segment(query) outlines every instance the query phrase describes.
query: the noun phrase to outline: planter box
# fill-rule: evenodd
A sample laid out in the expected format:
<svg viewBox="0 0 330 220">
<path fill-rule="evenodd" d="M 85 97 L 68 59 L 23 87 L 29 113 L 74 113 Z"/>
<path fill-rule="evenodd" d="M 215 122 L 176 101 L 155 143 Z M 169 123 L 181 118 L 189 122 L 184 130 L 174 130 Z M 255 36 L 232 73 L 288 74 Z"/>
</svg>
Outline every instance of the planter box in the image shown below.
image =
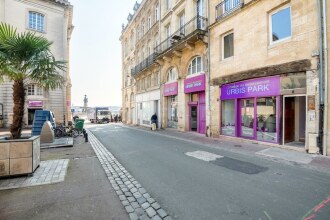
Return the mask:
<svg viewBox="0 0 330 220">
<path fill-rule="evenodd" d="M 14 140 L 8 140 L 4 138 L 0 139 L 0 177 L 10 176 L 15 175 L 32 174 L 40 164 L 40 136 L 33 136 L 33 137 Z"/>
</svg>

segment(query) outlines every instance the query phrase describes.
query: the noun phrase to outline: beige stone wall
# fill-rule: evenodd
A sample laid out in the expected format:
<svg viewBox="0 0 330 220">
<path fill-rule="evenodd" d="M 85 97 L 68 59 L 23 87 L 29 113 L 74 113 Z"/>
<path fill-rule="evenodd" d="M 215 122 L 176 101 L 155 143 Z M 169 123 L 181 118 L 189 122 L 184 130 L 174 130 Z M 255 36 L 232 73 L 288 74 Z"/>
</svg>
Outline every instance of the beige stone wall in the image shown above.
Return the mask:
<svg viewBox="0 0 330 220">
<path fill-rule="evenodd" d="M 36 32 L 53 42 L 51 50 L 57 60 L 63 60 L 69 62 L 69 57 L 68 53 L 69 47 L 69 43 L 68 43 L 71 33 L 69 30 L 72 26 L 72 6 L 66 6 L 42 0 L 20 1 L 12 0 L 2 1 L 0 3 L 0 21 L 8 23 L 16 27 L 19 32 L 23 32 L 28 30 L 28 11 L 35 11 L 45 15 L 45 32 Z M 71 106 L 67 106 L 67 99 L 71 104 L 71 87 L 66 84 L 62 88 L 47 92 L 44 92 L 44 97 L 39 97 L 33 100 L 43 100 L 45 104 L 43 108 L 48 109 L 53 111 L 57 122 L 62 123 L 65 114 L 66 122 L 71 119 Z M 11 81 L 4 84 L 0 84 L 0 90 L 7 90 L 6 94 L 2 93 L 2 98 L 0 94 L 0 102 L 3 102 L 6 110 L 5 114 L 8 115 L 12 114 L 12 109 L 13 105 L 12 100 Z M 69 67 L 66 72 L 61 72 L 65 79 L 70 80 Z M 24 117 L 24 121 L 27 125 L 27 111 Z M 6 118 L 6 126 L 9 126 L 10 119 Z M 72 84 L 68 81 L 68 85 Z"/>
<path fill-rule="evenodd" d="M 267 66 L 280 64 L 305 59 L 311 60 L 312 64 L 311 70 L 317 69 L 317 57 L 312 57 L 312 53 L 319 50 L 318 33 L 317 1 L 303 1 L 297 0 L 287 1 L 283 0 L 265 1 L 244 1 L 244 7 L 215 23 L 215 7 L 220 1 L 211 1 L 211 29 L 210 40 L 212 45 L 210 49 L 211 55 L 211 79 L 229 75 L 243 71 L 255 69 Z M 270 13 L 277 9 L 290 4 L 291 10 L 292 36 L 288 39 L 274 43 L 270 43 L 270 35 L 269 31 Z M 212 104 L 211 113 L 212 132 L 214 136 L 219 134 L 220 118 L 219 87 L 215 86 L 211 89 Z M 222 55 L 222 47 L 223 36 L 230 32 L 234 32 L 234 56 L 230 58 L 223 60 Z M 318 129 L 311 129 L 314 133 Z"/>
<path fill-rule="evenodd" d="M 246 70 L 272 65 L 280 64 L 292 61 L 304 59 L 313 59 L 313 64 L 312 68 L 316 68 L 316 60 L 311 57 L 312 52 L 319 49 L 318 40 L 318 29 L 317 6 L 317 1 L 309 1 L 293 0 L 289 2 L 282 0 L 276 0 L 272 1 L 257 1 L 252 4 L 248 4 L 232 16 L 223 19 L 212 26 L 211 37 L 211 74 L 212 78 L 220 76 L 227 75 Z M 292 37 L 281 42 L 270 44 L 269 41 L 270 36 L 269 31 L 269 13 L 284 5 L 290 5 L 292 18 Z M 222 37 L 229 32 L 234 32 L 234 57 L 224 60 L 222 58 Z"/>
<path fill-rule="evenodd" d="M 130 124 L 135 122 L 131 120 L 132 111 L 135 111 L 136 105 L 135 98 L 137 94 L 137 90 L 136 85 L 137 79 L 134 79 L 131 73 L 131 69 L 140 63 L 144 59 L 148 57 L 149 53 L 148 48 L 151 48 L 150 52 L 153 52 L 156 40 L 159 38 L 159 21 L 160 20 L 156 21 L 155 16 L 155 5 L 160 4 L 158 0 L 143 0 L 140 5 L 139 9 L 135 12 L 131 21 L 128 21 L 128 23 L 125 27 L 120 38 L 122 46 L 122 109 L 123 121 Z M 151 26 L 149 29 L 148 22 L 149 16 L 151 16 Z M 142 25 L 143 21 L 145 26 L 143 35 L 142 31 Z M 146 76 L 151 73 L 147 71 L 141 75 Z M 133 93 L 134 100 L 131 99 Z M 126 96 L 128 97 L 126 100 Z"/>
<path fill-rule="evenodd" d="M 179 79 L 178 80 L 178 130 L 185 131 L 189 130 L 189 119 L 188 117 L 189 115 L 187 103 L 189 100 L 189 94 L 184 94 L 184 80 L 188 74 L 188 68 L 191 61 L 197 56 L 201 56 L 203 61 L 204 71 L 207 75 L 207 46 L 205 42 L 199 41 L 195 44 L 193 49 L 189 49 L 187 48 L 182 51 L 181 57 L 174 56 L 169 59 L 164 60 L 164 63 L 162 64 L 161 73 L 162 84 L 167 83 L 168 72 L 171 68 L 175 68 L 177 71 Z M 163 107 L 162 122 L 164 126 L 167 127 L 168 109 L 167 98 L 163 98 L 164 102 Z M 207 89 L 208 84 L 206 84 Z"/>
</svg>

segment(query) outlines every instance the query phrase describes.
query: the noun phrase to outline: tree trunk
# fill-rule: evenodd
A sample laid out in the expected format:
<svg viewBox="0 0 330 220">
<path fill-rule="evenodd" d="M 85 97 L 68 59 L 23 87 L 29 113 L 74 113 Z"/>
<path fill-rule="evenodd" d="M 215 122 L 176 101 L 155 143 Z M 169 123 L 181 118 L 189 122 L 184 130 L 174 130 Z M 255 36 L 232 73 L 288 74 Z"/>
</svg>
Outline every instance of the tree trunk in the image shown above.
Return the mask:
<svg viewBox="0 0 330 220">
<path fill-rule="evenodd" d="M 13 90 L 13 99 L 14 103 L 13 112 L 13 122 L 10 129 L 11 134 L 13 139 L 18 139 L 22 136 L 21 135 L 23 124 L 24 111 L 25 99 L 25 90 L 23 80 L 17 80 L 19 81 L 14 81 Z"/>
</svg>

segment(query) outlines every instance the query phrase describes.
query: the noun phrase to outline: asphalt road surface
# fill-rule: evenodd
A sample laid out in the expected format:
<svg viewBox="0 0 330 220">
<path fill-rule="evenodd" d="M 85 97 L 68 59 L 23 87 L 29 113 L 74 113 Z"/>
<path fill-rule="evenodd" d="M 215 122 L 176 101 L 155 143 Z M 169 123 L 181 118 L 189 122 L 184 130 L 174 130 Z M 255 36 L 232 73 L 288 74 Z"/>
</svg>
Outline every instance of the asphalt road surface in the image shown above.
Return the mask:
<svg viewBox="0 0 330 220">
<path fill-rule="evenodd" d="M 268 160 L 259 155 L 251 155 L 232 152 L 220 148 L 213 148 L 200 144 L 196 144 L 159 135 L 147 131 L 123 127 L 119 125 L 112 124 L 89 128 L 103 144 L 118 160 L 142 185 L 170 215 L 174 219 L 186 220 L 239 219 L 264 219 L 268 220 L 319 219 L 330 220 L 330 175 L 300 166 Z"/>
</svg>

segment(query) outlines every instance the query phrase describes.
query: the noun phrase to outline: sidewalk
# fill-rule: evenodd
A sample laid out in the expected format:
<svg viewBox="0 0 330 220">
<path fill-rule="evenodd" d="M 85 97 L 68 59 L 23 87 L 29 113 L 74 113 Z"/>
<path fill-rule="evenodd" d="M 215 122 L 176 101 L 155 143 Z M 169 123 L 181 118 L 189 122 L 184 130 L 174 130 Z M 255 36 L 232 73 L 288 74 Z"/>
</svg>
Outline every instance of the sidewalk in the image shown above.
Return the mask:
<svg viewBox="0 0 330 220">
<path fill-rule="evenodd" d="M 313 169 L 324 172 L 330 174 L 330 156 L 326 156 L 314 154 L 309 154 L 305 152 L 297 151 L 291 150 L 293 149 L 288 149 L 255 143 L 249 143 L 239 139 L 235 140 L 230 138 L 211 138 L 204 135 L 193 132 L 183 132 L 175 130 L 169 129 L 159 129 L 156 131 L 152 131 L 147 127 L 123 124 L 125 126 L 129 128 L 142 130 L 156 134 L 164 136 L 194 143 L 206 145 L 210 147 L 224 150 L 236 153 L 249 155 L 252 156 L 256 156 L 275 161 L 279 161 L 301 166 Z"/>
<path fill-rule="evenodd" d="M 113 219 L 124 220 L 129 219 L 128 215 L 117 195 L 113 189 L 90 143 L 85 143 L 83 137 L 79 137 L 75 139 L 74 147 L 60 148 L 53 148 L 41 149 L 41 162 L 50 162 L 54 165 L 49 165 L 45 167 L 40 166 L 37 171 L 51 170 L 55 166 L 60 170 L 57 183 L 50 184 L 46 181 L 41 185 L 36 185 L 28 187 L 23 187 L 15 189 L 5 189 L 5 186 L 10 187 L 8 183 L 16 179 L 12 186 L 27 177 L 4 179 L 0 179 L 0 213 L 1 219 L 79 219 Z M 37 184 L 42 178 L 42 174 L 39 178 L 37 174 L 31 177 L 35 177 Z M 56 178 L 55 174 L 50 176 L 50 180 Z M 44 177 L 45 180 L 49 177 Z"/>
</svg>

